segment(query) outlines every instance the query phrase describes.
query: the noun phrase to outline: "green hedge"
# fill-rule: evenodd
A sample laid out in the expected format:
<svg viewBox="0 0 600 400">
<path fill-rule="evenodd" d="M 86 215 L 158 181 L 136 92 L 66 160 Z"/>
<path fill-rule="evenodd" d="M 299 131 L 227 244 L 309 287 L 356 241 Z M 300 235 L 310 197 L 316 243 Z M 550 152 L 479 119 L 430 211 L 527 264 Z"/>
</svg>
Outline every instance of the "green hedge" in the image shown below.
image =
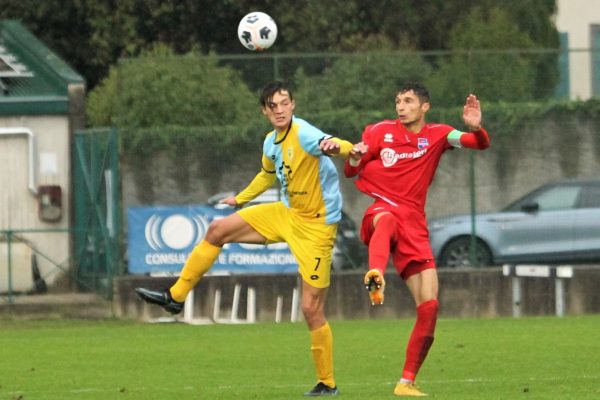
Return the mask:
<svg viewBox="0 0 600 400">
<path fill-rule="evenodd" d="M 121 136 L 125 155 L 144 154 L 148 155 L 164 151 L 171 151 L 175 154 L 187 148 L 196 147 L 208 149 L 215 155 L 230 156 L 238 152 L 257 148 L 262 142 L 263 135 L 270 129 L 267 120 L 261 122 L 252 122 L 247 125 L 233 125 L 204 127 L 196 126 L 169 126 L 149 128 L 121 128 Z M 513 103 L 483 104 L 484 126 L 493 134 L 495 146 L 502 147 L 509 146 L 515 137 L 537 127 L 541 122 L 550 120 L 571 130 L 587 121 L 600 125 L 600 98 L 586 101 L 535 103 Z M 299 103 L 297 115 L 309 121 L 324 131 L 355 142 L 360 140 L 361 133 L 366 125 L 384 119 L 394 119 L 393 104 L 390 105 L 391 112 L 375 111 L 358 112 L 348 109 L 343 109 L 327 112 L 301 114 L 302 107 Z M 459 129 L 464 129 L 461 116 L 462 106 L 453 109 L 433 108 L 428 115 L 428 120 L 452 125 Z M 600 150 L 600 131 L 596 136 L 597 144 L 596 148 Z"/>
</svg>

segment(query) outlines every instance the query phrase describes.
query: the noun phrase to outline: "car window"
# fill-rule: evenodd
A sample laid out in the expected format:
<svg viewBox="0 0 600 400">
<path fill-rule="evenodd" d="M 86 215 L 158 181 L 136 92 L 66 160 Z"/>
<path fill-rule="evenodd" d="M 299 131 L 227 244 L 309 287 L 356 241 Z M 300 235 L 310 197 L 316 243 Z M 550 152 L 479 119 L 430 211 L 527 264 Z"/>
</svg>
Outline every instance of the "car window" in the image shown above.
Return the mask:
<svg viewBox="0 0 600 400">
<path fill-rule="evenodd" d="M 540 194 L 531 200 L 538 203 L 540 211 L 546 211 L 577 208 L 576 207 L 581 190 L 581 187 L 571 186 L 559 186 L 540 193 Z"/>
<path fill-rule="evenodd" d="M 592 186 L 585 187 L 582 193 L 581 202 L 581 208 L 600 208 L 600 186 L 590 185 Z"/>
</svg>

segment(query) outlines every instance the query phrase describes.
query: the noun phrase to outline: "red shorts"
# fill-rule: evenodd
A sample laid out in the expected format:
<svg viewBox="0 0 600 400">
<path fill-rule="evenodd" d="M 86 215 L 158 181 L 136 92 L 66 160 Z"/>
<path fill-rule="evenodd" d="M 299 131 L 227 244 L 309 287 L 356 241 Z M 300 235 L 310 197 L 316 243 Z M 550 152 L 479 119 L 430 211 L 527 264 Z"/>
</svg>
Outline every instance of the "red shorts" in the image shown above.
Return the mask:
<svg viewBox="0 0 600 400">
<path fill-rule="evenodd" d="M 374 231 L 373 220 L 376 215 L 383 212 L 390 212 L 396 219 L 397 225 L 396 236 L 397 240 L 391 244 L 390 251 L 393 263 L 399 275 L 405 280 L 411 276 L 421 272 L 426 269 L 435 268 L 435 264 L 429 241 L 429 236 L 425 214 L 405 206 L 395 206 L 382 201 L 376 201 L 366 210 L 362 221 L 361 232 L 361 240 L 368 246 Z"/>
</svg>

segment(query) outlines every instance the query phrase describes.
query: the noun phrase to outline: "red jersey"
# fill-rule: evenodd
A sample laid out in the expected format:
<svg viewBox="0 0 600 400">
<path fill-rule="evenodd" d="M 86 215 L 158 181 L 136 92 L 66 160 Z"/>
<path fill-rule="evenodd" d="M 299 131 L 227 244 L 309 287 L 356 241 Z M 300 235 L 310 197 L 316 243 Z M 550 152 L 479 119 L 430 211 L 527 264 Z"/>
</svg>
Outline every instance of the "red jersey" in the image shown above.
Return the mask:
<svg viewBox="0 0 600 400">
<path fill-rule="evenodd" d="M 418 134 L 409 131 L 397 120 L 385 120 L 366 127 L 361 140 L 370 147 L 358 167 L 350 167 L 346 162 L 346 176 L 353 176 L 358 169 L 359 178 L 354 182 L 360 191 L 370 196 L 396 206 L 406 206 L 424 212 L 428 189 L 433 179 L 442 154 L 453 147 L 462 147 L 485 148 L 490 144 L 487 132 L 482 129 L 475 133 L 465 133 L 443 124 L 426 124 Z"/>
</svg>

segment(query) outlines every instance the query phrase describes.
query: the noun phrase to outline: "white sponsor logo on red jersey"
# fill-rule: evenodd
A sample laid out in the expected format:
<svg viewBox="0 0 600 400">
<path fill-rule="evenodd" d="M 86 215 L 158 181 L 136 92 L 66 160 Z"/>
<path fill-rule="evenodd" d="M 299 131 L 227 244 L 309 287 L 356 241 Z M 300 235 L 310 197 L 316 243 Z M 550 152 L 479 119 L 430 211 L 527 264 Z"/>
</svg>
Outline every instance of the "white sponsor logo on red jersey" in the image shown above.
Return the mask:
<svg viewBox="0 0 600 400">
<path fill-rule="evenodd" d="M 384 167 L 390 167 L 394 165 L 398 160 L 403 159 L 414 159 L 422 157 L 427 151 L 427 149 L 423 149 L 418 151 L 401 153 L 396 153 L 393 149 L 389 148 L 383 148 L 380 153 L 380 157 L 382 161 Z"/>
</svg>

